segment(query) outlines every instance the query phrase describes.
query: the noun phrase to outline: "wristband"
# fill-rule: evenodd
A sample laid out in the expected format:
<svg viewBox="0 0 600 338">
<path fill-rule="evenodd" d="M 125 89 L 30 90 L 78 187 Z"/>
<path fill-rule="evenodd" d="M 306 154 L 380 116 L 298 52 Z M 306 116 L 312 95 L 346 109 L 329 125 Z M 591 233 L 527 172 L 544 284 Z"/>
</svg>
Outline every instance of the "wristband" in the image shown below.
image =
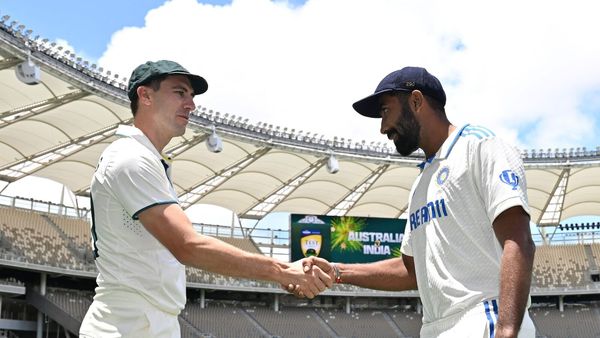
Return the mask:
<svg viewBox="0 0 600 338">
<path fill-rule="evenodd" d="M 338 265 L 334 263 L 332 263 L 332 267 L 334 271 L 335 279 L 335 283 L 339 284 L 343 283 L 342 280 L 340 271 Z"/>
</svg>

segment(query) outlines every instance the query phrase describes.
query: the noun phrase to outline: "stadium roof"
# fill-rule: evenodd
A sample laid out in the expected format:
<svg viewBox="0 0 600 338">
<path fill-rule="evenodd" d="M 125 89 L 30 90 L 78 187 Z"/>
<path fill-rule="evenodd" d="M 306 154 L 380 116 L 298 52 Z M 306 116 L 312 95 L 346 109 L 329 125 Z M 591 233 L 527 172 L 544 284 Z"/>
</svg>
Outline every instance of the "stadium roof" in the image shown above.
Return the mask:
<svg viewBox="0 0 600 338">
<path fill-rule="evenodd" d="M 402 158 L 382 143 L 368 144 L 343 138 L 328 140 L 313 134 L 266 124 L 250 124 L 248 120 L 198 107 L 184 136 L 172 140 L 165 150 L 174 158 L 174 183 L 184 209 L 197 203 L 218 205 L 230 209 L 241 217 L 259 219 L 270 212 L 281 211 L 296 213 L 385 217 L 400 217 L 405 213 L 410 187 L 418 172 L 416 166 L 421 160 L 422 154 Z M 101 151 L 115 138 L 114 133 L 118 124 L 130 124 L 132 120 L 125 88 L 126 79 L 90 64 L 73 53 L 40 38 L 30 38 L 31 32 L 2 22 L 0 28 L 0 179 L 11 183 L 30 175 L 40 176 L 62 183 L 79 196 L 89 195 L 89 183 Z M 540 225 L 555 225 L 562 220 L 579 215 L 600 215 L 600 147 L 594 150 L 576 149 L 523 151 L 533 221 Z M 214 130 L 222 138 L 223 152 L 211 152 L 205 143 Z M 27 67 L 28 57 L 40 70 L 39 84 L 26 84 L 23 79 L 35 82 L 35 73 L 26 73 L 36 68 Z M 336 168 L 337 159 L 339 170 L 336 174 L 330 173 Z M 20 68 L 21 80 L 16 75 Z"/>
</svg>

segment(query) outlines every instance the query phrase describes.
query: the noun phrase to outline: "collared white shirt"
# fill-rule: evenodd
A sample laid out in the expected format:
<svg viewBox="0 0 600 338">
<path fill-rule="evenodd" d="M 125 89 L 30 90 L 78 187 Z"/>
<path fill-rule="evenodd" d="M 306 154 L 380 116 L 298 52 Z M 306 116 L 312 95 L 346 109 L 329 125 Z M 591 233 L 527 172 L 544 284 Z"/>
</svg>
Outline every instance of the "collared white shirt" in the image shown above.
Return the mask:
<svg viewBox="0 0 600 338">
<path fill-rule="evenodd" d="M 117 134 L 120 138 L 108 146 L 102 154 L 91 184 L 92 213 L 93 217 L 92 230 L 94 252 L 99 273 L 97 280 L 96 299 L 100 299 L 114 290 L 139 293 L 152 304 L 163 311 L 177 315 L 185 305 L 185 267 L 153 235 L 148 232 L 138 219 L 139 212 L 156 205 L 178 203 L 178 199 L 170 178 L 169 159 L 161 155 L 146 136 L 137 128 L 123 125 L 118 127 Z"/>
<path fill-rule="evenodd" d="M 401 249 L 402 253 L 413 257 L 420 296 L 423 304 L 423 324 L 430 323 L 472 307 L 486 299 L 493 299 L 499 297 L 500 269 L 502 249 L 494 233 L 492 223 L 499 214 L 513 206 L 520 206 L 529 213 L 526 191 L 525 173 L 522 161 L 517 150 L 502 141 L 486 128 L 466 125 L 452 133 L 435 155 L 421 164 L 422 171 L 414 183 L 410 193 L 409 216 Z"/>
</svg>

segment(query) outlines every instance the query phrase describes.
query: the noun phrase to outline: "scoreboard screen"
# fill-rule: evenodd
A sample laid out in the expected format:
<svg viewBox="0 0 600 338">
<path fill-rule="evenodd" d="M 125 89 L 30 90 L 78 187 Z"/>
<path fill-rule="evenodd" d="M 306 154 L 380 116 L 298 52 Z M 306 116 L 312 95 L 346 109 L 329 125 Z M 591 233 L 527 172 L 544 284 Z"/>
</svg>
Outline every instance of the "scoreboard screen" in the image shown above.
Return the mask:
<svg viewBox="0 0 600 338">
<path fill-rule="evenodd" d="M 291 243 L 290 262 L 310 256 L 318 256 L 332 262 L 353 263 L 366 263 L 401 256 L 400 248 L 407 220 L 401 219 L 345 216 L 330 216 L 295 214 L 290 214 L 290 239 Z"/>
</svg>

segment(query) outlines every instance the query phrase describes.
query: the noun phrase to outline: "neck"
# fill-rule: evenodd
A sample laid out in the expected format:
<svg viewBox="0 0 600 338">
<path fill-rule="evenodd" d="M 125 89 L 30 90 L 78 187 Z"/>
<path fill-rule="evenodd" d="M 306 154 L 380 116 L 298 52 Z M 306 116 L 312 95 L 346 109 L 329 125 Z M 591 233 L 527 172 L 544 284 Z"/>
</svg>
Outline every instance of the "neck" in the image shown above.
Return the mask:
<svg viewBox="0 0 600 338">
<path fill-rule="evenodd" d="M 158 152 L 162 154 L 163 149 L 164 149 L 170 140 L 165 138 L 161 136 L 160 132 L 158 132 L 156 128 L 151 128 L 145 123 L 141 120 L 135 119 L 134 122 L 134 126 L 142 131 L 142 132 L 150 141 Z"/>
<path fill-rule="evenodd" d="M 456 126 L 455 126 L 446 120 L 438 124 L 433 123 L 428 126 L 428 132 L 427 136 L 422 136 L 422 150 L 425 152 L 426 158 L 430 158 L 435 155 L 449 136 L 456 130 Z"/>
</svg>

